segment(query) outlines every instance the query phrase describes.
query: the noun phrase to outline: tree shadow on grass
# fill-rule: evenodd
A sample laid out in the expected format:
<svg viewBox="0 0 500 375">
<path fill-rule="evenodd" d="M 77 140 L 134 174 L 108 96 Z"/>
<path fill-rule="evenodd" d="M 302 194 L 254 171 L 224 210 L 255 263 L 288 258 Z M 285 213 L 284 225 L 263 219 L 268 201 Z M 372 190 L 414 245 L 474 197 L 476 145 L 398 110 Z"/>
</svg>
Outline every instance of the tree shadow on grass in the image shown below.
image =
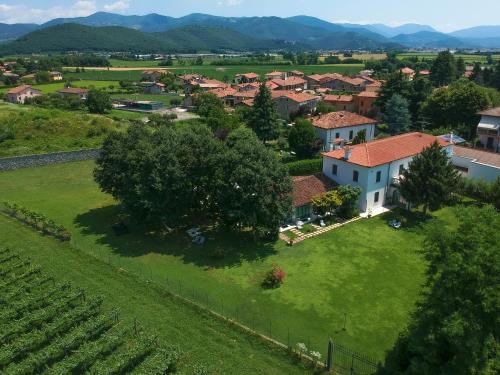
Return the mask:
<svg viewBox="0 0 500 375">
<path fill-rule="evenodd" d="M 76 217 L 74 222 L 77 228 L 85 235 L 97 236 L 96 244 L 109 246 L 116 254 L 127 257 L 137 257 L 152 253 L 170 255 L 180 258 L 184 263 L 193 264 L 207 269 L 228 267 L 240 265 L 243 261 L 253 261 L 265 258 L 276 253 L 273 242 L 256 242 L 250 233 L 237 233 L 219 230 L 202 229 L 204 235 L 207 239 L 206 243 L 200 246 L 192 243 L 191 238 L 184 232 L 180 232 L 163 235 L 136 224 L 129 224 L 130 233 L 122 236 L 117 236 L 112 228 L 113 224 L 117 222 L 121 209 L 120 205 L 113 205 L 101 208 L 93 209 Z M 223 257 L 215 257 L 214 254 L 223 254 Z"/>
</svg>

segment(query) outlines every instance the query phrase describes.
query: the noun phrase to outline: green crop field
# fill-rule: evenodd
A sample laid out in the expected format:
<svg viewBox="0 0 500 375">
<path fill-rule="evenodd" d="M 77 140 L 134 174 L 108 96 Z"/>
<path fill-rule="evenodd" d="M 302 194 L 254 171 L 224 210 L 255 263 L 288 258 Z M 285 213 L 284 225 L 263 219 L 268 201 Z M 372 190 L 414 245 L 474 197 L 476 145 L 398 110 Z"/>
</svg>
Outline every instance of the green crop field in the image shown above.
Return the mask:
<svg viewBox="0 0 500 375">
<path fill-rule="evenodd" d="M 172 100 L 176 99 L 177 100 L 183 99 L 179 96 L 174 95 L 170 96 L 171 95 L 157 95 L 135 94 L 113 94 L 112 97 L 114 99 L 128 99 L 142 101 L 154 101 L 163 103 L 167 106 L 171 105 Z"/>
<path fill-rule="evenodd" d="M 256 65 L 252 66 L 214 66 L 210 65 L 198 66 L 174 66 L 167 69 L 177 74 L 195 73 L 204 75 L 211 78 L 222 80 L 226 78 L 231 81 L 237 73 L 243 73 L 254 72 L 263 76 L 267 73 L 274 71 L 284 71 L 299 70 L 303 72 L 307 75 L 328 73 L 334 72 L 349 75 L 353 75 L 358 73 L 364 68 L 364 64 L 338 64 L 334 65 L 318 65 L 296 66 L 271 65 L 267 66 Z M 99 80 L 108 80 L 112 81 L 129 80 L 140 80 L 142 74 L 141 70 L 92 70 L 88 69 L 84 72 L 77 73 L 66 71 L 64 75 L 66 79 Z M 152 67 L 144 66 L 147 69 Z"/>
<path fill-rule="evenodd" d="M 435 59 L 438 53 L 428 52 L 410 52 L 408 53 L 402 53 L 397 56 L 400 59 L 410 58 L 413 57 L 417 57 L 420 59 Z M 472 64 L 475 62 L 487 63 L 487 56 L 485 55 L 460 54 L 455 54 L 455 57 L 462 57 L 466 63 Z M 492 57 L 494 61 L 500 60 L 500 54 L 493 54 Z"/>
<path fill-rule="evenodd" d="M 42 258 L 65 273 L 65 258 L 79 271 L 73 277 L 92 277 L 84 273 L 99 267 L 94 261 L 88 267 L 84 261 L 77 261 L 79 251 L 97 257 L 139 277 L 198 301 L 291 345 L 300 342 L 324 354 L 329 337 L 350 348 L 380 360 L 404 327 L 421 290 L 425 265 L 419 254 L 423 238 L 421 225 L 417 223 L 399 231 L 389 228 L 386 217 L 365 219 L 291 247 L 282 243 L 255 243 L 244 236 L 218 232 L 207 232 L 208 242 L 202 248 L 192 244 L 188 236 L 182 233 L 162 236 L 144 232 L 140 227 L 132 226 L 130 234 L 118 238 L 111 228 L 121 209 L 111 197 L 100 192 L 92 178 L 93 162 L 81 162 L 0 173 L 0 196 L 4 200 L 20 204 L 30 209 L 44 214 L 69 229 L 72 234 L 71 248 L 51 249 L 46 238 L 40 240 L 46 250 L 39 250 L 37 235 L 25 236 L 25 230 L 4 220 L 0 226 L 0 236 L 13 245 L 24 248 L 36 258 Z M 281 266 L 287 274 L 284 286 L 275 290 L 262 290 L 261 283 L 265 274 L 274 263 Z M 454 223 L 452 209 L 446 208 L 436 213 L 436 218 L 445 225 Z M 132 300 L 128 309 L 142 305 L 142 293 Z M 215 251 L 227 254 L 222 260 L 210 256 Z M 108 284 L 105 274 L 100 274 L 101 288 Z M 117 298 L 125 298 L 123 287 Z M 108 293 L 113 293 L 111 284 Z"/>
<path fill-rule="evenodd" d="M 110 86 L 113 86 L 115 91 L 120 89 L 119 82 L 117 81 L 111 81 L 89 80 L 76 80 L 71 82 L 72 87 L 86 88 L 107 89 L 108 91 Z M 41 91 L 43 94 L 47 94 L 54 93 L 64 88 L 64 82 L 52 82 L 54 83 L 43 84 L 39 84 L 33 85 L 34 88 Z M 6 92 L 9 88 L 0 88 L 0 93 Z"/>
</svg>

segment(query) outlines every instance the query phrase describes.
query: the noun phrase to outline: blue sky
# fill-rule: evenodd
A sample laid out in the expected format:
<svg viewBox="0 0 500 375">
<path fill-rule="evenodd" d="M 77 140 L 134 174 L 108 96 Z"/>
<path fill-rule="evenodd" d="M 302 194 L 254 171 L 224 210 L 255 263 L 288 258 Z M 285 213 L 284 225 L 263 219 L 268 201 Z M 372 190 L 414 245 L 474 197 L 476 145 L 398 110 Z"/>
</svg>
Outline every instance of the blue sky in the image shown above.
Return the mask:
<svg viewBox="0 0 500 375">
<path fill-rule="evenodd" d="M 153 12 L 177 17 L 195 12 L 229 16 L 289 16 L 303 14 L 319 17 L 329 21 L 340 22 L 373 23 L 381 22 L 390 25 L 397 25 L 409 22 L 428 24 L 444 32 L 479 25 L 493 25 L 500 24 L 500 0 L 481 0 L 477 8 L 468 0 L 424 0 L 414 1 L 390 0 L 0 0 L 0 22 L 12 23 L 21 22 L 29 22 L 42 23 L 55 17 L 66 17 L 85 16 L 97 11 L 106 11 L 127 14 L 145 14 Z"/>
</svg>

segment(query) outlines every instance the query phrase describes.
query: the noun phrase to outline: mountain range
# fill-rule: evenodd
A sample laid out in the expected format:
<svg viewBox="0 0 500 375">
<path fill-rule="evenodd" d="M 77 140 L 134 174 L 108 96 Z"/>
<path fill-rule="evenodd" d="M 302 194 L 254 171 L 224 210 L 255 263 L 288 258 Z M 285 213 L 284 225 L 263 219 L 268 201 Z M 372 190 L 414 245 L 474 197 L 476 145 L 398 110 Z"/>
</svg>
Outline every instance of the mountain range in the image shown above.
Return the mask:
<svg viewBox="0 0 500 375">
<path fill-rule="evenodd" d="M 19 53 L 99 50 L 104 51 L 161 52 L 185 52 L 223 50 L 245 51 L 250 50 L 292 49 L 301 50 L 313 49 L 330 50 L 377 50 L 399 48 L 500 48 L 500 26 L 480 26 L 447 34 L 439 32 L 427 25 L 407 24 L 396 27 L 392 27 L 381 24 L 371 24 L 367 25 L 331 23 L 314 17 L 300 16 L 286 18 L 274 17 L 222 17 L 197 13 L 178 18 L 154 14 L 142 16 L 130 16 L 101 12 L 86 17 L 68 18 L 58 18 L 43 24 L 0 24 L 0 53 Z"/>
</svg>

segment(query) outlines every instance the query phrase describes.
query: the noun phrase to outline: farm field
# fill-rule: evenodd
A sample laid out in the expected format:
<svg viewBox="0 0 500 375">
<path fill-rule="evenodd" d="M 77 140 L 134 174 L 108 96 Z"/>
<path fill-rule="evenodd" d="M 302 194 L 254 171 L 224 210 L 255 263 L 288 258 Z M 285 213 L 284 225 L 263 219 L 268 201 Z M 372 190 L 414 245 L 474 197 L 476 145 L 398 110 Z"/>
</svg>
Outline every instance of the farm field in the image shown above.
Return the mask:
<svg viewBox="0 0 500 375">
<path fill-rule="evenodd" d="M 421 59 L 433 59 L 437 57 L 438 53 L 428 52 L 410 52 L 406 53 L 402 53 L 397 55 L 398 58 L 401 59 L 413 57 L 417 57 Z M 471 64 L 475 62 L 487 63 L 487 56 L 483 55 L 479 55 L 463 54 L 457 53 L 459 54 L 455 54 L 455 57 L 462 57 L 466 63 Z M 493 54 L 492 57 L 494 61 L 500 60 L 500 54 Z"/>
<path fill-rule="evenodd" d="M 109 86 L 114 86 L 115 89 L 120 89 L 118 81 L 107 81 L 89 80 L 81 81 L 78 80 L 70 82 L 73 87 L 84 88 L 109 89 Z M 41 91 L 43 94 L 47 94 L 54 93 L 64 88 L 64 82 L 55 82 L 53 83 L 43 84 L 39 84 L 33 85 L 34 88 Z M 8 92 L 8 88 L 0 88 L 0 93 Z"/>
<path fill-rule="evenodd" d="M 166 107 L 171 105 L 172 100 L 176 99 L 177 100 L 183 99 L 179 96 L 173 95 L 174 96 L 164 95 L 157 95 L 135 94 L 114 94 L 110 96 L 114 99 L 128 99 L 142 101 L 154 101 L 164 103 Z"/>
<path fill-rule="evenodd" d="M 136 318 L 140 328 L 157 337 L 162 343 L 177 345 L 183 353 L 179 366 L 180 373 L 192 374 L 194 364 L 203 364 L 216 373 L 226 374 L 236 373 L 249 375 L 258 374 L 307 374 L 309 371 L 293 363 L 285 353 L 268 346 L 258 339 L 238 331 L 211 316 L 183 303 L 150 284 L 136 278 L 124 271 L 100 261 L 57 240 L 42 236 L 38 233 L 14 220 L 0 214 L 0 237 L 2 241 L 2 247 L 9 247 L 42 267 L 43 272 L 61 282 L 71 282 L 74 286 L 86 289 L 88 298 L 100 296 L 104 298 L 103 309 L 107 312 L 118 307 L 123 326 L 132 327 Z"/>
<path fill-rule="evenodd" d="M 283 242 L 256 244 L 242 236 L 211 232 L 207 233 L 209 240 L 205 247 L 197 247 L 183 234 L 163 236 L 145 233 L 134 225 L 130 234 L 117 238 L 111 227 L 121 209 L 111 197 L 100 192 L 92 178 L 93 162 L 83 162 L 0 173 L 0 196 L 4 200 L 19 204 L 45 215 L 68 228 L 73 235 L 71 246 L 80 251 L 97 257 L 159 285 L 172 288 L 182 294 L 200 301 L 207 301 L 210 307 L 233 317 L 286 343 L 304 342 L 311 348 L 325 354 L 328 338 L 332 337 L 340 344 L 380 360 L 404 327 L 419 295 L 424 278 L 425 265 L 418 253 L 423 239 L 420 226 L 416 224 L 397 232 L 387 225 L 385 216 L 363 220 L 291 247 L 286 246 Z M 287 274 L 284 286 L 276 290 L 263 290 L 260 285 L 264 275 L 274 263 L 281 266 Z M 0 236 L 10 238 L 9 242 L 27 249 L 35 249 L 34 243 L 23 243 L 25 236 L 13 235 L 12 224 L 5 230 L 0 229 Z M 444 225 L 453 224 L 453 212 L 450 207 L 436 213 L 437 219 L 442 221 Z M 228 252 L 225 258 L 217 260 L 209 255 L 215 251 Z M 64 259 L 57 256 L 59 267 L 64 268 Z M 71 254 L 78 252 L 66 250 Z"/>
<path fill-rule="evenodd" d="M 335 65 L 314 65 L 300 66 L 276 65 L 262 66 L 258 65 L 252 66 L 213 66 L 209 65 L 199 66 L 175 66 L 167 68 L 177 74 L 196 73 L 208 76 L 208 77 L 222 80 L 225 78 L 232 80 L 236 74 L 252 72 L 263 75 L 275 70 L 284 71 L 299 70 L 303 72 L 307 75 L 317 73 L 319 74 L 331 72 L 335 72 L 350 75 L 358 74 L 363 68 L 364 64 L 337 64 Z M 76 73 L 74 72 L 66 72 L 64 78 L 88 80 L 110 80 L 114 81 L 125 80 L 140 80 L 141 72 L 140 67 L 134 66 L 134 70 L 107 70 L 107 68 L 97 68 L 94 70 L 87 68 L 85 72 Z M 146 70 L 152 67 L 144 66 Z"/>
</svg>

